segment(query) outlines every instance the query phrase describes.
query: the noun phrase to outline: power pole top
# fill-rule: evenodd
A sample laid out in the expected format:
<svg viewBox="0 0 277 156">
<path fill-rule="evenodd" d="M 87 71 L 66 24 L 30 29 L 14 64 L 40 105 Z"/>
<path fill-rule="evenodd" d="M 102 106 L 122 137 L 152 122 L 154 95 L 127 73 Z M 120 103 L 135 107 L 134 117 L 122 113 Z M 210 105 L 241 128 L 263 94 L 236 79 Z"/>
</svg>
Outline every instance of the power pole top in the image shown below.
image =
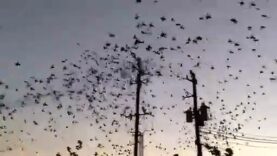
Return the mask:
<svg viewBox="0 0 277 156">
<path fill-rule="evenodd" d="M 190 70 L 191 78 L 192 83 L 193 83 L 197 84 L 197 80 L 195 74 L 192 70 Z"/>
</svg>

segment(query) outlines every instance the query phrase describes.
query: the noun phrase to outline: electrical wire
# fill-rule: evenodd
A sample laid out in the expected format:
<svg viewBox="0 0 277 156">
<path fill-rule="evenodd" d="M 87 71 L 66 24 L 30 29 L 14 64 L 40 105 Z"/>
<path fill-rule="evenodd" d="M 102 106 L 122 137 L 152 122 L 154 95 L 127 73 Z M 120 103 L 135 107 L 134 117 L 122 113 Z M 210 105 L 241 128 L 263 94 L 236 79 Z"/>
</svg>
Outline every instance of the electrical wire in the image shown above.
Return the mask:
<svg viewBox="0 0 277 156">
<path fill-rule="evenodd" d="M 252 137 L 263 138 L 276 138 L 277 141 L 277 136 L 268 136 L 260 135 L 245 133 L 238 133 L 235 135 L 241 136 L 239 135 L 243 136 L 247 136 L 251 137 L 252 135 Z M 207 129 L 205 128 L 201 128 L 208 131 L 212 131 L 217 132 L 219 131 Z"/>
<path fill-rule="evenodd" d="M 230 135 L 232 134 L 227 135 L 229 134 L 224 134 L 221 132 L 216 132 L 208 131 L 210 132 L 204 131 L 200 131 L 203 133 L 216 135 L 220 135 L 229 139 L 236 140 L 251 142 L 259 143 L 272 144 L 277 144 L 277 140 L 266 139 L 256 138 L 244 136 Z M 222 133 L 220 134 L 217 133 Z"/>
<path fill-rule="evenodd" d="M 275 140 L 277 143 L 277 139 L 269 139 L 266 137 L 262 138 L 264 136 L 258 136 L 261 138 L 256 137 L 247 136 L 247 133 L 246 135 L 244 134 L 240 135 L 234 134 L 227 134 L 223 132 L 212 130 L 207 130 L 205 131 L 201 131 L 207 133 L 212 133 L 213 131 L 213 135 L 215 133 L 219 134 L 217 133 L 220 133 L 220 135 L 227 135 L 235 137 L 243 138 L 248 139 L 258 140 L 265 141 L 270 141 L 274 142 Z M 276 138 L 272 136 L 271 138 Z"/>
<path fill-rule="evenodd" d="M 258 148 L 263 148 L 272 149 L 276 149 L 276 147 L 274 146 L 261 146 L 255 145 L 243 144 L 238 142 L 228 141 L 228 143 L 232 144 L 236 144 L 236 145 L 249 147 Z"/>
</svg>

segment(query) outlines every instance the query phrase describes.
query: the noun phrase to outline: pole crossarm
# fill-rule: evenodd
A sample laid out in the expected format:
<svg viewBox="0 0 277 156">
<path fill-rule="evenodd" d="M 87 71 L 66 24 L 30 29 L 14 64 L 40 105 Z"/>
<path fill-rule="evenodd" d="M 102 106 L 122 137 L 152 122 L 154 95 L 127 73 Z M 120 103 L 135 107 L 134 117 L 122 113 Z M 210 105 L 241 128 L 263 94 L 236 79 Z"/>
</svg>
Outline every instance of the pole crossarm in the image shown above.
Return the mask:
<svg viewBox="0 0 277 156">
<path fill-rule="evenodd" d="M 193 96 L 194 95 L 191 95 L 187 96 L 183 96 L 183 99 L 192 98 Z"/>
</svg>

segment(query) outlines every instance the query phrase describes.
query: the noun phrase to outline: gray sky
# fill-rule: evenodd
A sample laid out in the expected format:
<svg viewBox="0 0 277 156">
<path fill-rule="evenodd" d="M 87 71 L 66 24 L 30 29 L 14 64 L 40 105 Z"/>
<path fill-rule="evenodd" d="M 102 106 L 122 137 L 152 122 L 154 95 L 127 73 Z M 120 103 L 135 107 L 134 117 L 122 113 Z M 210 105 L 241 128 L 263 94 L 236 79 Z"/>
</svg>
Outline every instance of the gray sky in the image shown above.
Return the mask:
<svg viewBox="0 0 277 156">
<path fill-rule="evenodd" d="M 185 54 L 190 54 L 194 57 L 201 56 L 201 68 L 193 68 L 196 62 L 173 55 L 168 54 L 169 59 L 180 63 L 184 61 L 187 69 L 191 68 L 196 72 L 201 84 L 206 84 L 206 89 L 199 89 L 199 94 L 205 98 L 220 103 L 215 100 L 216 92 L 224 87 L 227 91 L 222 96 L 228 106 L 232 107 L 244 100 L 254 89 L 259 94 L 266 92 L 266 96 L 257 96 L 255 100 L 257 105 L 251 114 L 256 121 L 267 116 L 267 120 L 260 123 L 261 130 L 257 129 L 257 122 L 249 123 L 243 131 L 250 134 L 266 136 L 274 136 L 277 123 L 275 111 L 277 111 L 276 99 L 274 94 L 277 90 L 276 82 L 269 81 L 271 71 L 277 72 L 273 59 L 277 57 L 275 41 L 277 34 L 274 30 L 277 25 L 277 14 L 276 10 L 277 2 L 272 0 L 256 0 L 257 6 L 262 10 L 258 11 L 248 6 L 250 1 L 245 1 L 245 6 L 240 7 L 237 1 L 223 0 L 161 0 L 155 5 L 151 0 L 138 5 L 134 1 L 123 0 L 24 0 L 0 0 L 0 80 L 10 83 L 12 88 L 23 87 L 23 80 L 28 79 L 30 75 L 42 76 L 48 73 L 49 65 L 54 64 L 65 58 L 75 61 L 84 49 L 91 49 L 100 52 L 103 45 L 108 37 L 108 33 L 115 33 L 117 41 L 121 43 L 128 42 L 133 35 L 135 28 L 134 14 L 138 13 L 145 21 L 152 21 L 157 25 L 158 29 L 165 30 L 171 34 L 176 35 L 180 43 L 185 42 L 188 37 L 203 36 L 207 38 L 200 46 L 188 46 L 184 47 Z M 39 155 L 49 155 L 49 149 L 54 149 L 50 154 L 63 150 L 67 143 L 72 143 L 80 137 L 85 139 L 92 131 L 96 134 L 98 132 L 87 128 L 87 120 L 79 125 L 61 133 L 63 137 L 59 141 L 49 140 L 47 133 L 36 145 L 27 141 L 20 144 L 14 143 L 17 148 L 11 152 L 5 151 L 0 154 L 5 156 L 18 155 L 36 155 L 34 151 L 39 150 Z M 274 155 L 277 151 L 271 148 L 277 146 L 265 144 L 252 144 L 259 146 L 271 146 L 267 148 L 253 148 L 245 146 L 234 145 L 236 155 L 248 155 L 260 153 L 264 153 L 268 156 Z M 171 24 L 158 25 L 160 16 L 173 17 L 185 26 L 185 33 L 180 33 Z M 10 128 L 18 129 L 22 128 L 31 131 L 35 138 L 41 135 L 40 128 L 27 127 L 19 119 L 9 123 Z M 176 143 L 173 126 L 163 137 L 153 137 L 153 141 Z M 231 56 L 227 51 L 235 49 L 227 43 L 229 38 L 240 43 L 243 50 Z M 162 106 L 170 102 L 181 104 L 180 100 L 163 97 L 150 102 L 157 103 L 163 102 Z M 17 134 L 12 137 L 8 136 L 9 140 L 16 142 L 18 138 L 29 140 L 27 135 Z M 86 150 L 82 151 L 84 156 L 93 151 L 95 144 L 86 144 Z M 31 116 L 28 112 L 39 108 L 29 107 L 21 112 L 20 117 Z M 261 39 L 256 44 L 244 38 L 252 34 Z M 156 150 L 146 148 L 146 155 L 163 155 Z M 198 18 L 209 12 L 213 17 L 209 20 L 199 21 Z M 159 82 L 152 84 L 153 89 L 160 90 L 161 96 L 166 88 L 161 88 Z M 231 73 L 240 77 L 239 81 L 233 81 L 227 76 Z M 175 89 L 181 84 L 169 83 L 168 88 Z M 230 83 L 221 85 L 216 82 L 228 79 Z M 235 18 L 240 22 L 236 25 L 231 23 L 229 19 Z M 264 64 L 266 67 L 265 74 L 258 74 Z M 80 127 L 85 131 L 81 137 L 77 135 Z M 17 60 L 22 64 L 19 69 L 13 65 Z M 36 116 L 42 123 L 47 121 L 41 115 Z M 193 154 L 195 149 L 189 148 L 186 153 Z M 253 26 L 253 32 L 246 31 L 249 25 Z M 270 18 L 261 18 L 261 14 L 267 14 Z M 232 65 L 231 70 L 226 70 L 225 65 Z M 216 71 L 210 71 L 209 66 L 215 66 Z M 183 118 L 181 114 L 175 116 L 176 120 Z M 246 87 L 246 83 L 252 83 L 251 89 Z M 165 127 L 168 123 L 164 122 L 158 126 Z M 258 29 L 263 25 L 267 26 L 265 30 Z M 25 152 L 20 152 L 21 145 L 25 148 Z M 216 113 L 218 109 L 216 105 L 212 111 Z M 264 86 L 264 90 L 258 90 L 260 85 Z M 250 50 L 254 48 L 258 50 L 254 53 Z M 238 74 L 239 69 L 243 70 L 242 74 Z M 2 136 L 0 143 L 5 144 Z M 122 138 L 119 134 L 113 138 Z M 226 62 L 227 56 L 232 61 Z M 152 119 L 148 126 L 156 120 Z M 167 44 L 166 41 L 159 44 Z M 262 55 L 261 59 L 256 57 Z M 177 95 L 181 93 L 174 91 Z M 75 44 L 80 43 L 80 47 Z M 207 52 L 202 52 L 203 48 Z M 245 141 L 240 143 L 245 145 Z M 174 119 L 174 111 L 172 115 Z"/>
</svg>

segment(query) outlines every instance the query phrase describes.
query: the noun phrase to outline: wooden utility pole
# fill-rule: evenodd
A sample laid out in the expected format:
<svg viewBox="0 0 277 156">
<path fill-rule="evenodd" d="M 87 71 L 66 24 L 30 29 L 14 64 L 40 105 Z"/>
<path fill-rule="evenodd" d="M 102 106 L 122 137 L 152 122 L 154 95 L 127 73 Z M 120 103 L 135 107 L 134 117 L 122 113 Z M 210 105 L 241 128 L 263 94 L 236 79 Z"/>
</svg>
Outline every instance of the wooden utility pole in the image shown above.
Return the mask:
<svg viewBox="0 0 277 156">
<path fill-rule="evenodd" d="M 138 150 L 139 148 L 138 152 L 138 156 L 144 156 L 144 132 L 140 132 L 139 135 L 139 140 L 138 145 L 139 143 Z"/>
<path fill-rule="evenodd" d="M 137 58 L 137 66 L 138 70 L 137 74 L 136 83 L 137 87 L 136 92 L 136 105 L 135 122 L 135 128 L 134 143 L 135 141 L 134 148 L 134 156 L 138 156 L 138 145 L 139 129 L 139 122 L 140 112 L 139 114 L 140 106 L 140 91 L 142 83 L 141 79 L 142 73 L 141 60 L 140 58 Z"/>
<path fill-rule="evenodd" d="M 204 126 L 204 121 L 206 121 L 208 120 L 207 113 L 207 109 L 208 107 L 203 104 L 201 106 L 199 110 L 198 111 L 197 100 L 197 80 L 195 74 L 191 69 L 190 72 L 191 78 L 186 77 L 186 80 L 190 81 L 192 84 L 193 93 L 185 98 L 188 98 L 193 97 L 193 109 L 192 111 L 190 107 L 186 112 L 187 122 L 191 123 L 193 120 L 194 118 L 195 126 L 195 134 L 196 138 L 195 143 L 197 147 L 197 156 L 202 156 L 202 146 L 200 136 L 200 127 L 203 126 Z"/>
<path fill-rule="evenodd" d="M 147 112 L 147 111 L 143 106 L 142 109 L 143 113 L 140 113 L 140 92 L 142 84 L 146 84 L 148 82 L 142 79 L 142 77 L 146 75 L 148 75 L 149 74 L 145 72 L 143 68 L 142 70 L 142 63 L 141 58 L 137 57 L 135 57 L 136 61 L 136 65 L 135 67 L 137 71 L 137 74 L 135 82 L 136 86 L 136 99 L 135 114 L 131 114 L 127 115 L 123 113 L 124 114 L 120 114 L 131 120 L 132 120 L 132 116 L 135 116 L 135 124 L 134 141 L 134 151 L 133 149 L 134 154 L 132 155 L 137 156 L 138 156 L 139 152 L 139 140 L 140 132 L 139 128 L 140 120 L 139 120 L 141 115 L 142 116 L 148 115 L 153 116 L 151 112 Z"/>
<path fill-rule="evenodd" d="M 190 81 L 192 82 L 193 88 L 193 101 L 194 105 L 193 109 L 193 113 L 195 117 L 195 132 L 196 138 L 195 143 L 197 147 L 197 156 L 202 156 L 202 147 L 200 137 L 200 119 L 201 121 L 199 114 L 197 104 L 197 89 L 196 84 L 197 86 L 197 80 L 195 76 L 195 73 L 194 72 L 190 70 L 191 79 Z"/>
</svg>

